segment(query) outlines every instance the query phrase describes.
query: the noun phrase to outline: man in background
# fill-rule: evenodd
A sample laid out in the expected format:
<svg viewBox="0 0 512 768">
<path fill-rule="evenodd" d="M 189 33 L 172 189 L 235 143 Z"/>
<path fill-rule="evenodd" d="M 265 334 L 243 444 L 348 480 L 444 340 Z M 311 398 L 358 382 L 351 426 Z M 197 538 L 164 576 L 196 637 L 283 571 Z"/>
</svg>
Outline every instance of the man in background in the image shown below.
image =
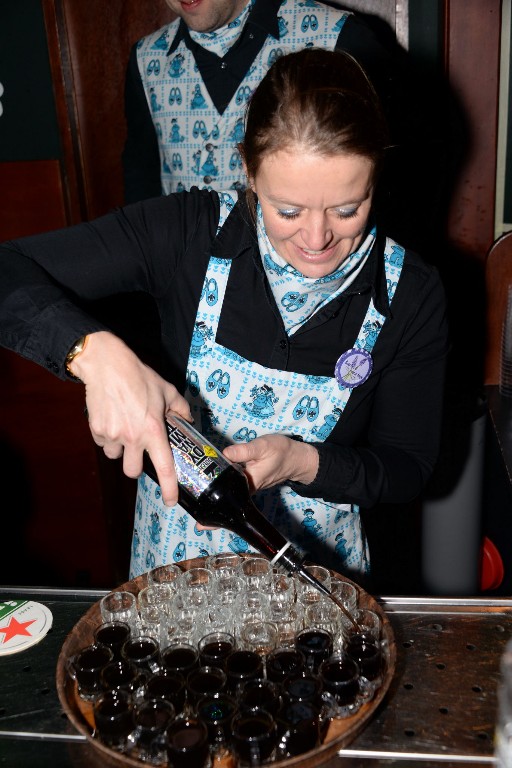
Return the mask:
<svg viewBox="0 0 512 768">
<path fill-rule="evenodd" d="M 385 181 L 386 194 L 379 200 L 379 209 L 392 236 L 413 247 L 421 242 L 422 225 L 416 217 L 425 210 L 417 198 L 411 178 L 428 199 L 430 223 L 442 177 L 433 172 L 432 162 L 441 165 L 443 153 L 439 116 L 431 107 L 431 99 L 417 80 L 413 82 L 398 46 L 377 36 L 373 28 L 358 14 L 309 0 L 195 0 L 191 2 L 165 1 L 177 15 L 176 20 L 140 40 L 132 49 L 127 72 L 125 95 L 127 137 L 123 158 L 126 203 L 195 186 L 218 190 L 243 188 L 245 180 L 237 145 L 243 135 L 243 116 L 250 95 L 273 61 L 280 55 L 308 46 L 342 49 L 352 54 L 367 72 L 382 101 L 390 124 L 392 144 Z M 435 187 L 433 195 L 429 189 L 427 173 Z"/>
</svg>

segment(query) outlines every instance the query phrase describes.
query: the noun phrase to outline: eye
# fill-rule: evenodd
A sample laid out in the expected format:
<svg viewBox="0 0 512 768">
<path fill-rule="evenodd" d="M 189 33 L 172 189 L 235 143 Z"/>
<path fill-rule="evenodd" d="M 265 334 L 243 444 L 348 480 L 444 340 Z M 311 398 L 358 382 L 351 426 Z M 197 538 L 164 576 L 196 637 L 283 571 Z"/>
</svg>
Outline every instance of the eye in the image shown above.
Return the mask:
<svg viewBox="0 0 512 768">
<path fill-rule="evenodd" d="M 279 210 L 278 208 L 277 213 L 279 217 L 289 220 L 294 219 L 298 217 L 300 213 L 300 211 L 296 209 L 289 209 Z"/>
<path fill-rule="evenodd" d="M 336 210 L 335 213 L 338 218 L 346 220 L 357 216 L 359 211 L 359 206 L 354 208 L 340 209 Z"/>
</svg>

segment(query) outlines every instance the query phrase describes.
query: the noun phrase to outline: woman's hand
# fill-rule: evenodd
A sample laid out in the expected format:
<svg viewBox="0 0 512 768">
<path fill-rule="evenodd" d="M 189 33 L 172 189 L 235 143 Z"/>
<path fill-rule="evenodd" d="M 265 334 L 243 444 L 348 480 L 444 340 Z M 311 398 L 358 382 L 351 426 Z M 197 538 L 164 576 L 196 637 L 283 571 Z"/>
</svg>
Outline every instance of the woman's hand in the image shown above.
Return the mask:
<svg viewBox="0 0 512 768">
<path fill-rule="evenodd" d="M 248 443 L 227 446 L 223 454 L 232 461 L 243 464 L 250 483 L 252 492 L 274 486 L 289 481 L 293 481 L 308 484 L 314 480 L 318 471 L 319 461 L 318 453 L 315 447 L 307 443 L 298 441 L 279 434 L 272 434 L 256 438 Z"/>
<path fill-rule="evenodd" d="M 157 473 L 164 503 L 170 507 L 177 503 L 178 495 L 175 466 L 164 422 L 166 414 L 173 411 L 191 422 L 190 406 L 174 387 L 141 361 L 122 340 L 108 332 L 98 332 L 90 335 L 85 350 L 75 358 L 71 366 L 72 372 L 84 382 L 90 429 L 95 442 L 102 447 L 106 456 L 113 459 L 123 457 L 123 470 L 127 476 L 135 478 L 142 473 L 144 450 L 148 452 Z"/>
</svg>

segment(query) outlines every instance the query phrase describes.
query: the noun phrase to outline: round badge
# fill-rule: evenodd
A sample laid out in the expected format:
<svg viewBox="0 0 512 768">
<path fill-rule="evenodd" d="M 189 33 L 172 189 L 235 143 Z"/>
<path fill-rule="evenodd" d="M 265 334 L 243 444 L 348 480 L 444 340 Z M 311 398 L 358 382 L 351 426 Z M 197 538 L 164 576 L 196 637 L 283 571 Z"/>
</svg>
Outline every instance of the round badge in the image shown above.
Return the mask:
<svg viewBox="0 0 512 768">
<path fill-rule="evenodd" d="M 6 600 L 0 603 L 0 656 L 15 653 L 26 649 L 35 644 L 45 637 L 52 625 L 52 612 L 45 606 L 36 602 L 24 600 Z"/>
<path fill-rule="evenodd" d="M 340 386 L 351 388 L 357 387 L 366 381 L 372 372 L 373 364 L 372 356 L 364 349 L 353 348 L 342 354 L 338 360 L 335 367 L 335 376 Z"/>
</svg>

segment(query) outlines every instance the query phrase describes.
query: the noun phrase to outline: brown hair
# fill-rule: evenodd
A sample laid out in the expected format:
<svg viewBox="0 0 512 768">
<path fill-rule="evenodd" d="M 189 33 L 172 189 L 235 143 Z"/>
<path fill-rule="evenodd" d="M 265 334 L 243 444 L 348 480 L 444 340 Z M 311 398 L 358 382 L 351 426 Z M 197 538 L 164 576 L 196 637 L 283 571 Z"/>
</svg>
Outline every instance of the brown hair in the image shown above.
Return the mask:
<svg viewBox="0 0 512 768">
<path fill-rule="evenodd" d="M 254 179 L 264 156 L 293 147 L 324 156 L 343 154 L 356 154 L 369 159 L 374 165 L 374 180 L 381 167 L 388 138 L 387 124 L 377 95 L 363 69 L 351 55 L 346 52 L 308 48 L 286 55 L 277 59 L 253 93 L 246 114 L 245 138 L 238 147 L 245 162 L 249 179 Z M 247 190 L 249 206 L 254 210 L 254 194 Z"/>
</svg>

